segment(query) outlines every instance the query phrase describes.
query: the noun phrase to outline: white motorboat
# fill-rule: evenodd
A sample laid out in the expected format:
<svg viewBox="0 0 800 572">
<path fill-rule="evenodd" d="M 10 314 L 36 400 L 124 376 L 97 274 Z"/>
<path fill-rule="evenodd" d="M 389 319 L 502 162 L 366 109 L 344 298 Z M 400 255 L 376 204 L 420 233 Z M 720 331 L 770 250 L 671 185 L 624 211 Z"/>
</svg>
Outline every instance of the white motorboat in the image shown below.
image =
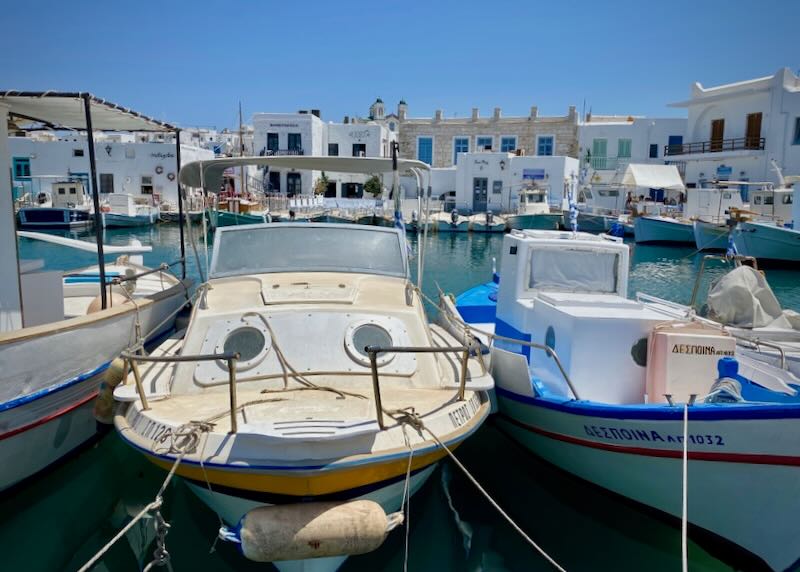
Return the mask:
<svg viewBox="0 0 800 572">
<path fill-rule="evenodd" d="M 135 197 L 129 194 L 109 193 L 105 198 L 101 211 L 102 220 L 104 228 L 149 226 L 159 221 L 159 207 L 151 205 L 146 197 Z"/>
<path fill-rule="evenodd" d="M 642 302 L 627 299 L 628 246 L 583 233 L 525 232 L 506 235 L 496 305 L 486 296 L 483 312 L 469 308 L 483 323 L 494 308 L 496 337 L 491 351 L 501 425 L 524 446 L 554 464 L 586 480 L 676 518 L 685 517 L 701 543 L 711 537 L 747 551 L 728 551 L 739 566 L 787 569 L 798 566 L 800 523 L 796 517 L 800 507 L 800 443 L 794 437 L 800 428 L 800 380 L 787 371 L 744 354 L 726 329 L 700 320 L 673 318 Z M 687 471 L 683 471 L 685 443 Z M 682 491 L 688 500 L 684 510 Z"/>
<path fill-rule="evenodd" d="M 549 201 L 548 188 L 535 186 L 521 189 L 519 195 L 519 201 L 517 213 L 507 215 L 507 228 L 512 229 L 544 229 L 557 230 L 563 223 L 564 217 L 560 211 L 552 213 Z"/>
<path fill-rule="evenodd" d="M 430 215 L 430 220 L 435 229 L 441 232 L 468 232 L 470 228 L 470 220 L 467 216 L 460 215 L 455 208 L 450 213 L 442 211 L 434 213 Z"/>
<path fill-rule="evenodd" d="M 121 405 L 115 420 L 121 438 L 156 464 L 183 477 L 193 491 L 230 526 L 224 536 L 240 541 L 243 554 L 256 561 L 273 561 L 279 570 L 336 570 L 347 556 L 375 549 L 397 522 L 403 499 L 421 487 L 445 452 L 439 443 L 453 449 L 476 430 L 488 415 L 493 382 L 481 359 L 444 330 L 428 324 L 421 296 L 409 281 L 408 250 L 402 229 L 349 224 L 288 223 L 234 226 L 217 229 L 207 288 L 185 332 L 161 345 L 152 356 L 127 356 L 133 363 L 155 361 L 134 385 L 120 385 L 114 393 Z M 236 159 L 264 166 L 344 172 L 372 173 L 392 170 L 391 159 L 308 157 L 257 157 Z M 227 159 L 184 165 L 181 182 L 196 187 L 201 180 L 213 187 L 214 175 L 233 160 Z M 162 436 L 194 433 L 203 444 L 182 449 L 159 447 Z M 428 167 L 416 161 L 396 161 L 400 169 Z M 360 255 L 354 259 L 346 245 L 359 244 Z"/>
<path fill-rule="evenodd" d="M 506 229 L 506 222 L 505 218 L 499 215 L 496 215 L 490 211 L 483 213 L 475 214 L 469 217 L 470 224 L 469 229 L 470 231 L 478 233 L 503 233 Z"/>
</svg>

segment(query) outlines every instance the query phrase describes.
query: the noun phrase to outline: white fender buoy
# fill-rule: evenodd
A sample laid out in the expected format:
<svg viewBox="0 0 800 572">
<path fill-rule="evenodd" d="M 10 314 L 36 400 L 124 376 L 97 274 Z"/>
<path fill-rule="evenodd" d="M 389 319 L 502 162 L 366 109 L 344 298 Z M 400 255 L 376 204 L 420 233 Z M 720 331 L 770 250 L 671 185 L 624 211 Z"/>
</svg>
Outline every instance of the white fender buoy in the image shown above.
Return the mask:
<svg viewBox="0 0 800 572">
<path fill-rule="evenodd" d="M 375 550 L 381 545 L 392 526 L 389 519 L 379 504 L 368 499 L 344 502 L 314 502 L 259 507 L 248 512 L 241 520 L 237 529 L 242 554 L 252 561 L 267 562 L 362 554 Z"/>
</svg>

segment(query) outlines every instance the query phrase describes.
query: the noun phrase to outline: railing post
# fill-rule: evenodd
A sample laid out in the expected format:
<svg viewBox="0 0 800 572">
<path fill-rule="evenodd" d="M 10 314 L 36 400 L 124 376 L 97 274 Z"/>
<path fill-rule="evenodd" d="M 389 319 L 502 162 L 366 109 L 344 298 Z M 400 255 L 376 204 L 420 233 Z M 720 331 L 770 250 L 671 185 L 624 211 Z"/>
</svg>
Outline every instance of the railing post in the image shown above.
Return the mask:
<svg viewBox="0 0 800 572">
<path fill-rule="evenodd" d="M 373 384 L 374 398 L 376 407 L 377 419 L 378 424 L 381 430 L 385 429 L 381 396 L 380 391 L 377 363 L 377 356 L 375 351 L 371 347 L 367 348 L 369 356 Z"/>
<path fill-rule="evenodd" d="M 238 355 L 228 359 L 227 364 L 229 372 L 229 384 L 230 406 L 230 410 L 231 420 L 230 418 L 231 429 L 230 433 L 234 434 L 237 433 L 237 420 L 236 416 L 237 410 L 236 374 L 236 364 Z"/>
<path fill-rule="evenodd" d="M 141 378 L 139 370 L 137 365 L 135 359 L 129 359 L 131 369 L 133 373 L 136 386 L 140 399 L 142 403 L 142 410 L 146 411 L 150 409 L 143 387 Z"/>
<path fill-rule="evenodd" d="M 461 366 L 461 372 L 459 388 L 458 396 L 458 400 L 462 402 L 465 398 L 465 390 L 469 356 L 469 344 L 462 355 Z M 479 349 L 476 351 L 480 351 Z"/>
</svg>

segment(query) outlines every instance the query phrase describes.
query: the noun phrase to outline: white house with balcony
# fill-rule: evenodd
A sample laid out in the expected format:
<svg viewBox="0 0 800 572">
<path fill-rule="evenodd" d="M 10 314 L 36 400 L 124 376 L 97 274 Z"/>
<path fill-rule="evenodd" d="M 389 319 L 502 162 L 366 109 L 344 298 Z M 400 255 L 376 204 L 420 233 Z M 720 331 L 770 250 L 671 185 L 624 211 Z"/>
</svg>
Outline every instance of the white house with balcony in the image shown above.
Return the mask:
<svg viewBox="0 0 800 572">
<path fill-rule="evenodd" d="M 627 116 L 602 116 L 589 113 L 578 126 L 579 155 L 581 159 L 581 184 L 607 184 L 619 178 L 629 163 L 646 163 L 665 164 L 665 147 L 682 144 L 687 122 L 686 118 L 654 118 Z"/>
<path fill-rule="evenodd" d="M 679 164 L 688 187 L 701 186 L 708 181 L 716 180 L 765 181 L 778 182 L 777 173 L 772 169 L 770 160 L 774 159 L 786 175 L 800 175 L 800 78 L 787 67 L 770 76 L 707 88 L 696 82 L 692 87 L 690 99 L 671 104 L 672 107 L 687 108 L 688 120 L 683 142 L 679 145 L 669 145 L 664 149 L 667 161 Z"/>
<path fill-rule="evenodd" d="M 356 157 L 390 157 L 390 143 L 396 137 L 385 126 L 377 123 L 326 123 L 321 119 L 319 109 L 294 113 L 258 113 L 253 116 L 255 154 L 264 156 L 285 155 L 341 156 Z M 262 175 L 269 192 L 285 194 L 291 196 L 303 194 L 310 195 L 323 173 L 282 169 L 272 169 Z M 363 185 L 368 177 L 363 175 L 332 173 L 324 173 L 328 181 L 325 198 L 361 198 L 363 194 Z"/>
</svg>

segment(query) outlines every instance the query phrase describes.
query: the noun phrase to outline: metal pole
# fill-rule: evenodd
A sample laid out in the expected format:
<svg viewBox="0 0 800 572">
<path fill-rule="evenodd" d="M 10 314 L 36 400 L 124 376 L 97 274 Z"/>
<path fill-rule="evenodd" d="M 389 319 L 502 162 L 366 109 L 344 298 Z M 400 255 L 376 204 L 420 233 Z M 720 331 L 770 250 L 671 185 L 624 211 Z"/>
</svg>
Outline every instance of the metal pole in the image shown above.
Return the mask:
<svg viewBox="0 0 800 572">
<path fill-rule="evenodd" d="M 381 430 L 385 429 L 381 396 L 379 383 L 377 361 L 377 355 L 375 351 L 370 351 L 370 348 L 367 348 L 369 355 L 372 376 L 374 396 L 376 409 L 377 421 Z"/>
<path fill-rule="evenodd" d="M 94 221 L 98 258 L 99 276 L 101 292 L 101 309 L 107 309 L 107 297 L 103 242 L 103 232 L 102 215 L 100 210 L 99 191 L 97 184 L 96 161 L 91 114 L 91 96 L 87 92 L 80 95 L 83 99 L 87 136 L 90 166 L 90 171 L 92 194 L 94 210 Z"/>
<path fill-rule="evenodd" d="M 461 362 L 461 372 L 459 388 L 458 396 L 458 400 L 462 402 L 465 398 L 465 389 L 469 360 L 469 349 L 466 349 L 463 354 Z M 469 345 L 467 343 L 467 348 Z M 478 352 L 480 351 L 478 348 Z"/>
<path fill-rule="evenodd" d="M 129 359 L 127 360 L 130 364 L 130 368 L 133 372 L 136 388 L 142 403 L 142 410 L 145 411 L 150 409 L 143 387 L 140 373 L 137 365 L 135 359 Z"/>
<path fill-rule="evenodd" d="M 228 358 L 227 362 L 229 373 L 230 410 L 231 420 L 230 418 L 231 432 L 233 434 L 237 433 L 237 420 L 236 416 L 237 408 L 236 375 L 236 367 L 237 357 Z"/>
<path fill-rule="evenodd" d="M 180 235 L 180 251 L 182 262 L 182 279 L 186 279 L 186 261 L 185 244 L 184 229 L 185 219 L 183 197 L 183 189 L 180 183 L 181 155 L 180 129 L 175 129 L 176 143 L 176 180 L 178 192 L 179 229 Z"/>
</svg>

